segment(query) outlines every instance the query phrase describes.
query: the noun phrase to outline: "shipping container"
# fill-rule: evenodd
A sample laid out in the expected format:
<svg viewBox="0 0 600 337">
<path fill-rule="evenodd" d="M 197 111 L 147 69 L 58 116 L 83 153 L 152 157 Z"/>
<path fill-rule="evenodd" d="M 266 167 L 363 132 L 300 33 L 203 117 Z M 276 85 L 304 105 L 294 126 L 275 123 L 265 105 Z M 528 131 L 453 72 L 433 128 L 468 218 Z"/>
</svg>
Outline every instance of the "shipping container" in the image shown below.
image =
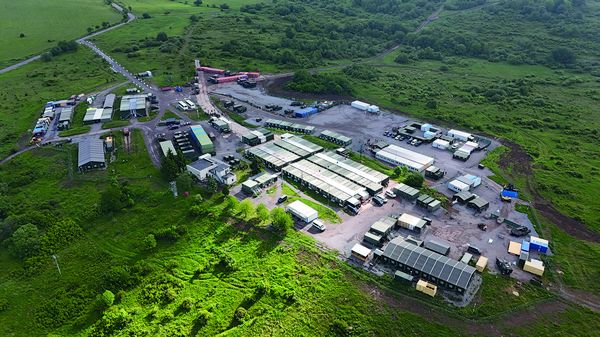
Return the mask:
<svg viewBox="0 0 600 337">
<path fill-rule="evenodd" d="M 207 73 L 216 74 L 222 75 L 225 74 L 225 70 L 214 68 L 208 67 L 204 67 L 202 66 L 197 68 L 198 71 L 202 71 Z"/>
</svg>

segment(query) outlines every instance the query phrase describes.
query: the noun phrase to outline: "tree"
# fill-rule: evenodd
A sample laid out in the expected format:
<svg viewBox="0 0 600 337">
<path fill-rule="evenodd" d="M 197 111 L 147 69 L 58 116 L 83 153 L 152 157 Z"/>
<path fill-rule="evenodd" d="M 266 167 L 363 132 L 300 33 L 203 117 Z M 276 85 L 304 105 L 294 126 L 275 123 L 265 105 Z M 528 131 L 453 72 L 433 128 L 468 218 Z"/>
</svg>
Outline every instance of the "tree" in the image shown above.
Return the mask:
<svg viewBox="0 0 600 337">
<path fill-rule="evenodd" d="M 551 56 L 554 61 L 565 65 L 575 63 L 576 59 L 576 56 L 573 52 L 573 51 L 565 47 L 559 47 L 552 50 Z"/>
<path fill-rule="evenodd" d="M 293 227 L 293 221 L 290 215 L 285 212 L 282 208 L 277 207 L 272 210 L 270 214 L 273 228 L 284 234 L 291 228 Z"/>
<path fill-rule="evenodd" d="M 144 247 L 148 250 L 150 250 L 156 247 L 157 243 L 157 242 L 154 235 L 153 234 L 149 234 L 143 239 Z"/>
<path fill-rule="evenodd" d="M 174 181 L 180 173 L 180 168 L 178 165 L 176 157 L 170 150 L 162 159 L 161 166 L 161 172 L 164 178 L 168 181 Z"/>
<path fill-rule="evenodd" d="M 251 167 L 252 174 L 257 174 L 261 172 L 262 170 L 262 166 L 260 161 L 256 158 L 252 158 L 250 167 Z"/>
<path fill-rule="evenodd" d="M 100 212 L 105 214 L 119 211 L 127 207 L 131 207 L 135 204 L 131 197 L 130 192 L 126 185 L 126 182 L 122 184 L 115 178 L 113 178 L 108 188 L 104 191 L 101 194 L 99 209 Z"/>
<path fill-rule="evenodd" d="M 408 173 L 408 169 L 404 166 L 398 166 L 394 169 L 394 173 L 396 177 L 400 177 L 404 176 Z"/>
<path fill-rule="evenodd" d="M 192 174 L 184 173 L 177 177 L 176 182 L 178 189 L 182 191 L 189 191 L 192 187 L 194 183 L 194 181 L 191 175 Z"/>
<path fill-rule="evenodd" d="M 26 37 L 25 36 L 25 34 L 24 33 L 20 33 L 19 37 L 22 38 Z"/>
<path fill-rule="evenodd" d="M 222 189 L 222 194 L 225 195 L 229 195 L 230 193 L 230 189 L 229 185 L 225 184 L 223 184 Z"/>
<path fill-rule="evenodd" d="M 259 204 L 256 208 L 256 214 L 261 223 L 263 223 L 269 220 L 270 213 L 269 212 L 268 208 L 263 204 Z"/>
<path fill-rule="evenodd" d="M 151 15 L 148 13 L 143 13 L 142 16 L 143 19 L 147 19 L 151 18 Z"/>
<path fill-rule="evenodd" d="M 210 192 L 214 193 L 217 192 L 218 186 L 218 184 L 215 178 L 211 176 L 207 176 L 206 181 L 207 188 Z"/>
<path fill-rule="evenodd" d="M 100 299 L 101 305 L 105 308 L 107 308 L 113 305 L 115 299 L 115 295 L 110 290 L 106 290 L 100 295 Z"/>
<path fill-rule="evenodd" d="M 167 35 L 165 32 L 159 32 L 156 37 L 156 40 L 159 41 L 163 42 L 168 40 L 168 36 Z"/>
<path fill-rule="evenodd" d="M 230 8 L 229 5 L 224 3 L 225 4 L 222 4 L 219 6 L 221 10 L 226 10 Z"/>
<path fill-rule="evenodd" d="M 11 253 L 20 258 L 24 258 L 32 256 L 36 253 L 39 247 L 40 235 L 38 228 L 34 225 L 30 223 L 20 226 L 12 235 L 11 238 L 11 244 L 10 249 Z"/>
<path fill-rule="evenodd" d="M 405 177 L 404 183 L 415 188 L 421 188 L 423 184 L 424 180 L 423 176 L 420 174 L 416 172 L 410 172 L 406 178 Z"/>
<path fill-rule="evenodd" d="M 245 199 L 237 205 L 235 212 L 241 220 L 248 221 L 256 217 L 256 210 L 250 199 Z"/>
<path fill-rule="evenodd" d="M 194 3 L 195 6 L 200 6 L 202 4 L 202 0 L 195 0 Z"/>
<path fill-rule="evenodd" d="M 194 15 L 191 15 L 190 17 L 190 21 L 196 23 L 194 22 L 198 22 L 199 21 L 198 16 Z"/>
</svg>

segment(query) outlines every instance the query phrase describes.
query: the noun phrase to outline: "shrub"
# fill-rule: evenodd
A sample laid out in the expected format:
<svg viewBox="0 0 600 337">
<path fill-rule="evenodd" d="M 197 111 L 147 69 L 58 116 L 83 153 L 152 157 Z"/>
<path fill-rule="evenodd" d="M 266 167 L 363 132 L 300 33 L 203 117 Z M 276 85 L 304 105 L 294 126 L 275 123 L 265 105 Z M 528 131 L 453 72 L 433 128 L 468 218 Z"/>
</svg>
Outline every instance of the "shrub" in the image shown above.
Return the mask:
<svg viewBox="0 0 600 337">
<path fill-rule="evenodd" d="M 102 307 L 106 308 L 112 306 L 114 302 L 115 298 L 115 295 L 109 290 L 105 290 L 100 296 L 100 302 L 102 306 Z"/>
</svg>

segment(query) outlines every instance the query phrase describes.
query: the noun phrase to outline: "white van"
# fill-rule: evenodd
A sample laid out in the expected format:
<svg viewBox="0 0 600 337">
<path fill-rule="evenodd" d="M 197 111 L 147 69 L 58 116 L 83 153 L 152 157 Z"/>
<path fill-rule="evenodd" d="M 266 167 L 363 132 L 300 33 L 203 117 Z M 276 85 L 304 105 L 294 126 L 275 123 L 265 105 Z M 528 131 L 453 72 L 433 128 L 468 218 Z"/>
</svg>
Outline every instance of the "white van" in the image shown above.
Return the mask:
<svg viewBox="0 0 600 337">
<path fill-rule="evenodd" d="M 196 105 L 192 101 L 188 99 L 189 100 L 185 100 L 185 102 L 189 107 L 190 109 L 195 110 L 197 109 Z"/>
<path fill-rule="evenodd" d="M 182 110 L 185 111 L 187 111 L 191 108 L 183 101 L 179 101 L 177 107 Z"/>
</svg>

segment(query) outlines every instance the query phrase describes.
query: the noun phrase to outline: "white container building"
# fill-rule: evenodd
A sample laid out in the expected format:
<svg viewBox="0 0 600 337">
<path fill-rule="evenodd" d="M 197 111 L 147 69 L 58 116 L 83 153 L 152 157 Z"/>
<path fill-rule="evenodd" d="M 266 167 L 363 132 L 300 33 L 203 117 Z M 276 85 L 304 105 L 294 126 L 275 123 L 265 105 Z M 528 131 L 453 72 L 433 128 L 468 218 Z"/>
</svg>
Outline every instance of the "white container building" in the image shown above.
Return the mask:
<svg viewBox="0 0 600 337">
<path fill-rule="evenodd" d="M 318 212 L 309 206 L 303 203 L 299 200 L 290 203 L 287 207 L 287 211 L 304 222 L 309 223 L 317 219 L 318 217 Z"/>
<path fill-rule="evenodd" d="M 447 150 L 450 145 L 450 144 L 448 141 L 440 139 L 436 139 L 432 144 L 433 147 L 436 148 L 443 150 Z"/>
<path fill-rule="evenodd" d="M 457 179 L 473 187 L 476 187 L 480 185 L 481 183 L 481 178 L 477 176 L 469 174 L 458 177 Z"/>
<path fill-rule="evenodd" d="M 468 140 L 472 138 L 472 134 L 458 130 L 453 129 L 448 131 L 447 135 L 459 140 L 467 142 Z"/>
<path fill-rule="evenodd" d="M 370 107 L 371 105 L 367 103 L 360 101 L 356 100 L 358 101 L 353 101 L 351 104 L 351 106 L 360 110 L 367 111 Z"/>
<path fill-rule="evenodd" d="M 457 179 L 454 179 L 448 183 L 447 187 L 454 192 L 459 193 L 465 191 L 469 191 L 470 187 L 470 185 L 463 182 Z"/>
<path fill-rule="evenodd" d="M 421 232 L 426 225 L 426 221 L 421 218 L 418 217 L 407 213 L 403 213 L 398 219 L 398 225 L 404 228 L 415 231 L 420 232 Z"/>
<path fill-rule="evenodd" d="M 416 152 L 406 149 L 396 145 L 390 145 L 376 152 L 376 158 L 383 161 L 394 165 L 407 167 L 410 170 L 418 172 L 422 172 L 434 163 L 434 159 Z"/>
</svg>

